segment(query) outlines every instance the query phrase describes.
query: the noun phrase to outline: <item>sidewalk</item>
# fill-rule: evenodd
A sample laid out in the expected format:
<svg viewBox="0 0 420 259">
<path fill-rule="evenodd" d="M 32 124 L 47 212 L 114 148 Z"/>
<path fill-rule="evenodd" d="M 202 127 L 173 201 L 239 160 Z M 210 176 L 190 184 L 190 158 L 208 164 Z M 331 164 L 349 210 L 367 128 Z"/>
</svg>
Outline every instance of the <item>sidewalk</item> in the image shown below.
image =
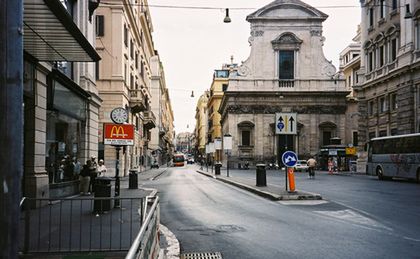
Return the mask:
<svg viewBox="0 0 420 259">
<path fill-rule="evenodd" d="M 221 181 L 251 192 L 263 197 L 267 198 L 271 200 L 321 200 L 322 196 L 319 194 L 303 191 L 305 190 L 297 190 L 292 193 L 285 190 L 276 186 L 271 185 L 267 182 L 267 186 L 256 186 L 256 178 L 252 179 L 244 177 L 242 177 L 235 173 L 236 169 L 229 170 L 231 177 L 223 176 L 227 174 L 226 169 L 222 169 L 221 175 L 214 175 L 215 170 L 213 168 L 213 173 L 211 173 L 211 168 L 207 173 L 207 169 L 204 166 L 202 170 L 198 165 L 196 170 L 197 172 L 206 176 L 214 178 Z M 251 171 L 256 169 L 248 169 Z"/>
</svg>

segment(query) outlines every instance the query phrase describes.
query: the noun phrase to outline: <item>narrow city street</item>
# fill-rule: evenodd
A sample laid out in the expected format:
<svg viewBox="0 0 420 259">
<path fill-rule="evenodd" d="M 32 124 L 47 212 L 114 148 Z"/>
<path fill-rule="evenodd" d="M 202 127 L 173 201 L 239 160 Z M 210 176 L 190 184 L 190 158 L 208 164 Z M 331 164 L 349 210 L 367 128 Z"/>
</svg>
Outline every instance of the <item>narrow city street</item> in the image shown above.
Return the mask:
<svg viewBox="0 0 420 259">
<path fill-rule="evenodd" d="M 161 222 L 177 236 L 181 247 L 181 253 L 194 252 L 221 252 L 224 258 L 410 258 L 415 258 L 418 254 L 418 247 L 420 243 L 420 227 L 418 223 L 419 207 L 415 203 L 420 194 L 420 186 L 410 182 L 393 181 L 384 182 L 364 176 L 331 176 L 320 173 L 315 180 L 306 179 L 306 174 L 297 174 L 297 188 L 317 192 L 325 198 L 321 201 L 271 201 L 197 173 L 195 164 L 179 168 L 171 168 L 154 181 L 145 182 L 143 186 L 157 188 L 161 199 Z M 283 188 L 280 172 L 268 171 L 267 181 L 278 181 L 279 188 Z M 232 171 L 231 173 L 241 173 L 251 177 L 256 177 L 252 169 L 245 171 Z"/>
</svg>

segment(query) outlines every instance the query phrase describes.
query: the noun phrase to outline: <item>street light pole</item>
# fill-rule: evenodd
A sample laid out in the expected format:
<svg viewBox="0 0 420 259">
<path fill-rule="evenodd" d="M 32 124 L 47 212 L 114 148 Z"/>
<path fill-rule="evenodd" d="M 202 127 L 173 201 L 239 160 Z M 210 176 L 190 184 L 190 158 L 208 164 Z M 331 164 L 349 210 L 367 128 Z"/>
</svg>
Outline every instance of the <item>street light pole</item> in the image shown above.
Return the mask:
<svg viewBox="0 0 420 259">
<path fill-rule="evenodd" d="M 15 0 L 13 1 L 0 1 L 0 39 L 2 43 L 0 49 L 0 109 L 1 113 L 0 120 L 0 142 L 3 147 L 7 147 L 7 151 L 0 152 L 0 209 L 1 213 L 0 218 L 1 223 L 0 244 L 0 258 L 18 258 L 18 249 L 20 213 L 19 205 L 21 193 L 21 179 L 23 172 L 23 82 L 23 29 L 22 25 L 23 21 L 23 0 Z"/>
</svg>

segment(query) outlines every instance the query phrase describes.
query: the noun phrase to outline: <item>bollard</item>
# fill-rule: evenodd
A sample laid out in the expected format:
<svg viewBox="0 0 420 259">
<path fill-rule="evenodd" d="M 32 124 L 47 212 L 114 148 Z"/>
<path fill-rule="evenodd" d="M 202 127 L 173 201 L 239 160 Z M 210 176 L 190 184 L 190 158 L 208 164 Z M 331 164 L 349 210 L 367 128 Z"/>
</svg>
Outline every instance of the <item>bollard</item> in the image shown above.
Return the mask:
<svg viewBox="0 0 420 259">
<path fill-rule="evenodd" d="M 264 187 L 262 186 L 267 186 L 266 181 L 266 175 L 265 164 L 257 164 L 256 167 L 257 167 L 256 172 L 256 186 L 259 186 Z"/>
<path fill-rule="evenodd" d="M 294 169 L 293 167 L 289 167 L 288 166 L 287 171 L 289 182 L 289 192 L 295 192 L 295 184 L 294 173 Z"/>
</svg>

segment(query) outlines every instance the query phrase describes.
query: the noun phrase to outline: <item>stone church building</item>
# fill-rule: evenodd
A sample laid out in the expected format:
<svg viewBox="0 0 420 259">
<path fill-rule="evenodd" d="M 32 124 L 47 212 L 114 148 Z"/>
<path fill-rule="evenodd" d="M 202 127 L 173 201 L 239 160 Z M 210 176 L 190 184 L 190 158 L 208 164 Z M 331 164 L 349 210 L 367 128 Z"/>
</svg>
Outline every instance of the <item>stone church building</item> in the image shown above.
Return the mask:
<svg viewBox="0 0 420 259">
<path fill-rule="evenodd" d="M 250 56 L 238 69 L 238 73 L 231 73 L 228 87 L 224 93 L 220 109 L 223 134 L 231 134 L 233 138 L 233 146 L 229 162 L 230 167 L 238 167 L 249 161 L 250 167 L 262 162 L 266 163 L 275 162 L 286 149 L 296 151 L 301 159 L 307 159 L 311 156 L 316 156 L 325 163 L 327 158 L 343 151 L 346 145 L 351 144 L 352 140 L 346 138 L 345 130 L 351 122 L 346 118 L 347 104 L 346 96 L 351 92 L 345 87 L 345 81 L 340 77 L 332 63 L 325 58 L 322 47 L 325 40 L 322 34 L 322 24 L 329 16 L 299 0 L 276 0 L 246 17 L 251 26 L 251 34 L 249 41 L 251 48 Z M 276 113 L 297 113 L 297 135 L 275 135 Z M 335 144 L 335 151 L 328 154 L 328 148 Z M 226 156 L 222 163 L 226 166 Z M 327 148 L 327 154 L 322 153 Z"/>
</svg>

